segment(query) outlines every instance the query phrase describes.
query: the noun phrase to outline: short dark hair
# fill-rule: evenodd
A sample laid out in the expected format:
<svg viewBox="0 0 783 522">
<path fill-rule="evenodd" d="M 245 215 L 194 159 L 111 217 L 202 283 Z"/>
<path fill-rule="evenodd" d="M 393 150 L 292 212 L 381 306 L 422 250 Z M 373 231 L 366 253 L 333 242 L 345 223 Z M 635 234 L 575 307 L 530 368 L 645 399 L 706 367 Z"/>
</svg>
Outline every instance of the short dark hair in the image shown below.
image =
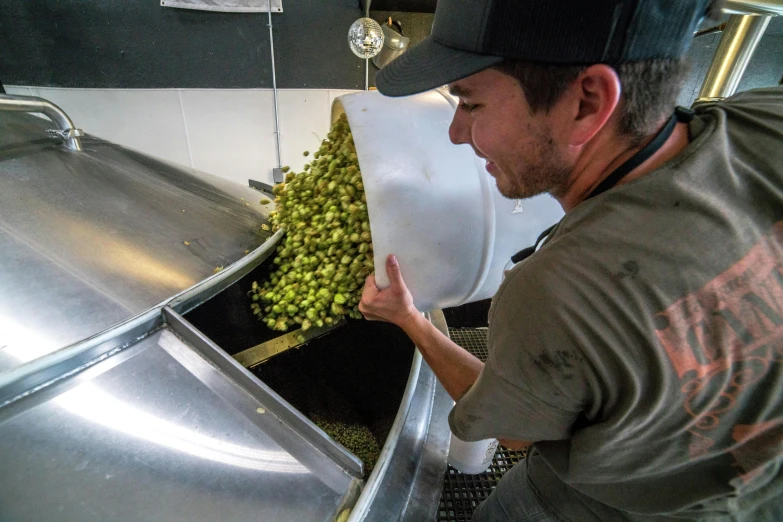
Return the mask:
<svg viewBox="0 0 783 522">
<path fill-rule="evenodd" d="M 634 143 L 638 143 L 655 132 L 657 124 L 674 108 L 676 101 L 689 70 L 689 61 L 684 58 L 666 58 L 639 61 L 612 65 L 619 77 L 622 87 L 619 127 L 619 132 L 631 138 Z M 552 108 L 572 82 L 586 69 L 586 65 L 570 65 L 548 64 L 506 59 L 494 68 L 518 80 L 533 112 L 546 111 Z"/>
</svg>

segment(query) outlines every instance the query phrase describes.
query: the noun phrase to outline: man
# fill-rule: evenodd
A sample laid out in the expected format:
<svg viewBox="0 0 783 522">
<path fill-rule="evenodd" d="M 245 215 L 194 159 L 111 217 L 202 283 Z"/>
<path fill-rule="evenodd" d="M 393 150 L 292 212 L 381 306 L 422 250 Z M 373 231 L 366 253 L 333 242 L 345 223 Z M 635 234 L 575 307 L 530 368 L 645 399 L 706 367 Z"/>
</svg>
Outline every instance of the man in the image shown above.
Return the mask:
<svg viewBox="0 0 783 522">
<path fill-rule="evenodd" d="M 452 432 L 466 441 L 495 437 L 512 446 L 529 446 L 528 458 L 516 465 L 475 513 L 475 521 L 570 520 L 783 520 L 783 213 L 783 93 L 779 87 L 741 94 L 724 103 L 702 106 L 691 121 L 686 113 L 672 114 L 684 71 L 682 58 L 695 28 L 708 8 L 706 0 L 587 1 L 439 0 L 432 35 L 379 72 L 376 85 L 382 93 L 399 97 L 447 84 L 460 101 L 449 132 L 452 142 L 471 145 L 504 196 L 516 199 L 550 191 L 567 213 L 539 250 L 510 270 L 493 300 L 489 318 L 488 361 L 485 365 L 442 335 L 415 310 L 393 255 L 387 262 L 391 288 L 378 289 L 372 276 L 366 282 L 360 309 L 368 319 L 393 321 L 411 337 L 456 403 L 449 417 Z"/>
</svg>

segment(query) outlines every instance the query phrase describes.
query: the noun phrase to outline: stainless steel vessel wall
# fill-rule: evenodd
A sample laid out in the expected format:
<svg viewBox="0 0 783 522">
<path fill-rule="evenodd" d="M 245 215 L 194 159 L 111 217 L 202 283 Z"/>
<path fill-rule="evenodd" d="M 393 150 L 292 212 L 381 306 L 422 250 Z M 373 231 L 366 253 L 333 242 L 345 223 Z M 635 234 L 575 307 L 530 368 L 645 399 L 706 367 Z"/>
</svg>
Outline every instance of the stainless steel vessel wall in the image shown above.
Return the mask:
<svg viewBox="0 0 783 522">
<path fill-rule="evenodd" d="M 83 138 L 85 152 L 71 152 L 45 134 L 51 123 L 35 116 L 0 111 L 0 251 L 4 252 L 0 263 L 0 372 L 105 329 L 147 309 L 209 277 L 219 267 L 227 266 L 264 242 L 270 234 L 259 229 L 267 220 L 258 192 L 197 171 L 184 169 L 98 139 Z"/>
<path fill-rule="evenodd" d="M 366 482 L 361 480 L 361 463 L 182 316 L 250 274 L 273 250 L 283 231 L 271 236 L 258 230 L 268 219 L 259 193 L 201 173 L 168 164 L 96 138 L 83 138 L 84 152 L 70 151 L 46 135 L 51 123 L 33 116 L 0 112 L 0 347 L 0 482 L 9 485 L 0 495 L 0 519 L 18 520 L 250 520 L 331 521 L 353 505 L 350 521 L 424 520 L 435 514 L 450 435 L 445 416 L 452 402 L 417 352 L 414 356 L 403 397 L 376 468 Z"/>
</svg>

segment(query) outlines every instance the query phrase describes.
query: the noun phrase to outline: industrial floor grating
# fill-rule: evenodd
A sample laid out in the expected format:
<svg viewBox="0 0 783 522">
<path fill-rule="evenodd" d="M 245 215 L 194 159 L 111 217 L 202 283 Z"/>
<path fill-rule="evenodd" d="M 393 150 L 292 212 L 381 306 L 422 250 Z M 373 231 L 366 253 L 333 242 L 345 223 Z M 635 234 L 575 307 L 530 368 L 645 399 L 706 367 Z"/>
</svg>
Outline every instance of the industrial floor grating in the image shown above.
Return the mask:
<svg viewBox="0 0 783 522">
<path fill-rule="evenodd" d="M 494 458 L 492 464 L 487 472 L 475 475 L 464 474 L 449 466 L 444 475 L 443 491 L 440 501 L 436 522 L 470 522 L 474 510 L 480 502 L 487 498 L 504 474 L 517 462 L 525 456 L 524 452 L 515 451 L 499 446 Z M 486 345 L 487 328 L 449 328 L 450 337 L 455 342 L 483 361 L 489 356 Z"/>
</svg>

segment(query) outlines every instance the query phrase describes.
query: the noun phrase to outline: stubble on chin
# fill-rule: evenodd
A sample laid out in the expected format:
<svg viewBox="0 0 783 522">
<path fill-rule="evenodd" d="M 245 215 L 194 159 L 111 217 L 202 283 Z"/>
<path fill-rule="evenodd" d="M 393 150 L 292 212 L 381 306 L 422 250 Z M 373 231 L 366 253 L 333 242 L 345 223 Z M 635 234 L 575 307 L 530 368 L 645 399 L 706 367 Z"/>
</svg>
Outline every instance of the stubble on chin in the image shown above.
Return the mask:
<svg viewBox="0 0 783 522">
<path fill-rule="evenodd" d="M 510 199 L 524 199 L 545 193 L 551 193 L 556 199 L 567 191 L 568 181 L 570 177 L 571 168 L 558 152 L 551 137 L 537 140 L 527 156 L 531 159 L 527 162 L 523 172 L 516 172 L 516 177 L 507 177 L 508 186 L 502 186 L 498 182 L 498 189 L 503 196 Z"/>
</svg>

